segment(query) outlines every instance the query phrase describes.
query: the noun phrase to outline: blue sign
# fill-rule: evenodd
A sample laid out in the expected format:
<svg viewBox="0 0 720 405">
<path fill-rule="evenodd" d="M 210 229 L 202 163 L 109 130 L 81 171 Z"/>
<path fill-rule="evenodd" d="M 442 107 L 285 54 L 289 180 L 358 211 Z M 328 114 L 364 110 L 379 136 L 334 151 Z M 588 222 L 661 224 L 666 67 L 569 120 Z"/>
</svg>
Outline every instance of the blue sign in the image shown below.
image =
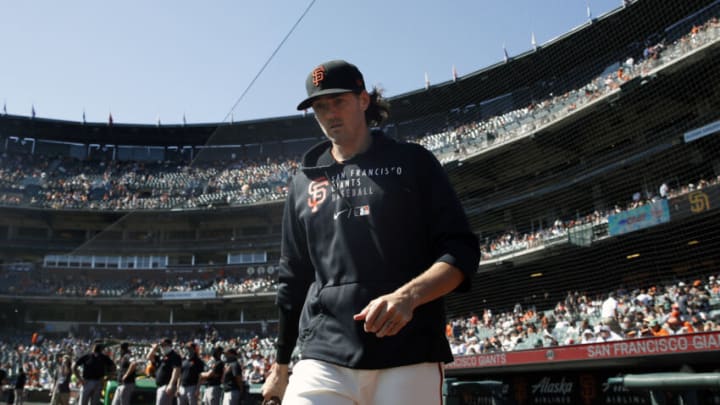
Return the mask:
<svg viewBox="0 0 720 405">
<path fill-rule="evenodd" d="M 669 222 L 670 218 L 669 208 L 667 200 L 661 200 L 653 203 L 644 205 L 637 208 L 610 216 L 608 220 L 610 237 L 628 233 L 642 229 Z"/>
</svg>

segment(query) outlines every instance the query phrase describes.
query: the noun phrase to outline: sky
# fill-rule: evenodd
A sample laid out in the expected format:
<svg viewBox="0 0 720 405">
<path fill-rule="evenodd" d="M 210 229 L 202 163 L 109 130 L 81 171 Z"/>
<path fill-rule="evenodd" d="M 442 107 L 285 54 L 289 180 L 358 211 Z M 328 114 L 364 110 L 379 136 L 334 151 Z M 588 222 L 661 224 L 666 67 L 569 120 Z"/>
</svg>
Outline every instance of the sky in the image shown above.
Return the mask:
<svg viewBox="0 0 720 405">
<path fill-rule="evenodd" d="M 161 124 L 234 122 L 302 114 L 294 109 L 305 96 L 304 79 L 315 66 L 327 60 L 344 59 L 359 66 L 368 85 L 380 86 L 389 97 L 424 88 L 426 75 L 431 85 L 451 80 L 453 65 L 460 77 L 504 60 L 503 47 L 511 57 L 532 49 L 532 34 L 539 46 L 588 21 L 588 7 L 593 18 L 622 6 L 622 0 L 273 0 L 196 1 L 182 0 L 32 1 L 0 0 L 0 38 L 4 38 L 0 59 L 0 100 L 8 114 L 29 116 L 34 107 L 37 117 L 76 121 L 99 122 L 106 122 L 110 113 L 115 123 Z"/>
</svg>

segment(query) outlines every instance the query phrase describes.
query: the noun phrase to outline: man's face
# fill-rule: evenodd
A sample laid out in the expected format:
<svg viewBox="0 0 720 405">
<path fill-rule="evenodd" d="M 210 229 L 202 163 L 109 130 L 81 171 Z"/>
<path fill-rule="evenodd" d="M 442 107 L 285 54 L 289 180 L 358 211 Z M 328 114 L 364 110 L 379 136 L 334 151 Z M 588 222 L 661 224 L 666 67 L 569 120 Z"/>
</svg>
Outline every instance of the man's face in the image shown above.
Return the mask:
<svg viewBox="0 0 720 405">
<path fill-rule="evenodd" d="M 316 119 L 326 136 L 335 143 L 341 144 L 345 141 L 354 139 L 367 133 L 367 125 L 365 119 L 365 111 L 369 104 L 369 96 L 366 91 L 359 94 L 350 92 L 334 95 L 322 96 L 313 101 L 312 106 Z"/>
</svg>

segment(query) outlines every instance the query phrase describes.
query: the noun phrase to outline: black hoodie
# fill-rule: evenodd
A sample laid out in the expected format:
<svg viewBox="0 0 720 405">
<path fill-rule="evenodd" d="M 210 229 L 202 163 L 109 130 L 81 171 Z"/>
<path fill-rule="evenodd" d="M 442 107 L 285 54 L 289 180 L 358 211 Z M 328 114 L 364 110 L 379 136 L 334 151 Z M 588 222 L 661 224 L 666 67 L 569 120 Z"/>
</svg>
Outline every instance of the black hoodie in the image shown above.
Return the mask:
<svg viewBox="0 0 720 405">
<path fill-rule="evenodd" d="M 371 144 L 367 151 L 339 164 L 332 158 L 330 141 L 316 145 L 303 156 L 301 172 L 293 177 L 284 212 L 277 304 L 280 308 L 281 326 L 278 348 L 278 361 L 286 364 L 296 338 L 302 358 L 316 359 L 356 369 L 379 369 L 426 362 L 448 362 L 453 360 L 445 334 L 444 300 L 438 299 L 416 308 L 411 321 L 395 336 L 379 338 L 363 330 L 363 322 L 353 320 L 353 315 L 360 312 L 371 300 L 395 290 L 426 270 L 435 262 L 446 262 L 460 269 L 467 276 L 458 290 L 468 290 L 479 260 L 478 240 L 469 227 L 466 217 L 442 167 L 431 153 L 419 145 L 395 142 L 380 132 L 373 132 Z M 299 330 L 294 329 L 299 319 Z"/>
</svg>

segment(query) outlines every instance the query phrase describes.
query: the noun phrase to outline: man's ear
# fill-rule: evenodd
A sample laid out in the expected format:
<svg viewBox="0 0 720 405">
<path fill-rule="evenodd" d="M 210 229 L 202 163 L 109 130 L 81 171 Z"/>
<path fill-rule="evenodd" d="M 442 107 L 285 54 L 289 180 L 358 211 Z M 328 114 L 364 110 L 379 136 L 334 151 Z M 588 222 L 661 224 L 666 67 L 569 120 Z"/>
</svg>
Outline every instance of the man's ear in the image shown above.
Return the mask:
<svg viewBox="0 0 720 405">
<path fill-rule="evenodd" d="M 366 111 L 369 106 L 370 102 L 370 97 L 367 91 L 363 90 L 359 95 L 363 111 Z"/>
</svg>

